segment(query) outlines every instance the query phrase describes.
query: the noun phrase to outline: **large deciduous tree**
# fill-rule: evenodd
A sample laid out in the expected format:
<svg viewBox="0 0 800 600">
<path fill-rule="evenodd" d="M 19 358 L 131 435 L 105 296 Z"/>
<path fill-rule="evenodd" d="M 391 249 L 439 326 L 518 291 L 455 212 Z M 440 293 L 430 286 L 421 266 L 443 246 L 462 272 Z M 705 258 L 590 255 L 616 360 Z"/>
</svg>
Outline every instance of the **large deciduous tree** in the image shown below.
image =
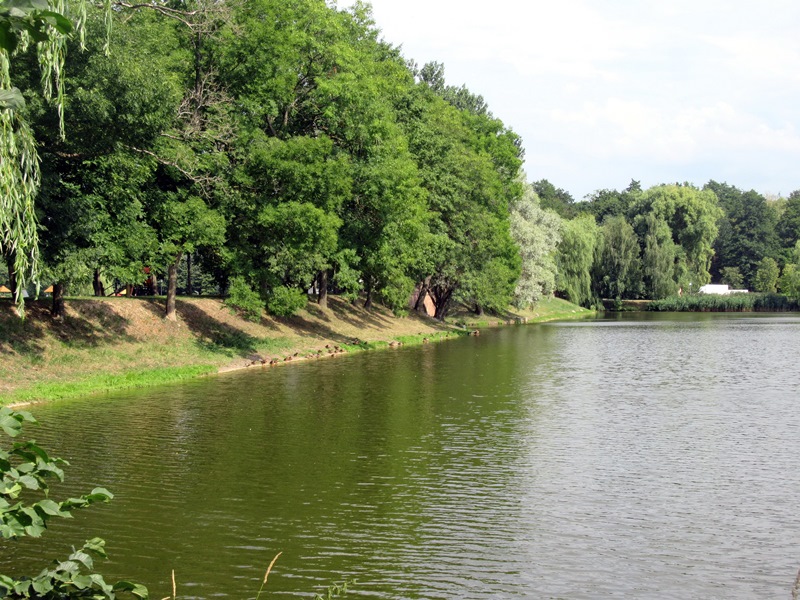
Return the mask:
<svg viewBox="0 0 800 600">
<path fill-rule="evenodd" d="M 598 296 L 602 298 L 638 298 L 641 290 L 641 264 L 638 238 L 633 228 L 623 216 L 607 216 L 600 227 L 595 254 L 594 275 L 595 289 Z"/>
<path fill-rule="evenodd" d="M 634 217 L 651 213 L 658 219 L 663 220 L 670 229 L 674 243 L 680 247 L 676 261 L 676 275 L 679 285 L 685 289 L 696 289 L 710 281 L 710 265 L 714 252 L 712 247 L 718 232 L 717 222 L 723 214 L 715 195 L 711 190 L 701 190 L 688 185 L 661 185 L 649 189 L 632 205 L 631 212 Z"/>
<path fill-rule="evenodd" d="M 558 246 L 556 263 L 558 268 L 556 283 L 556 289 L 565 298 L 571 302 L 585 306 L 592 304 L 595 299 L 593 295 L 591 272 L 598 242 L 599 228 L 593 216 L 585 214 L 563 223 L 561 235 L 561 241 Z"/>
<path fill-rule="evenodd" d="M 481 107 L 481 102 L 465 100 L 465 90 L 454 95 L 467 106 L 477 107 L 475 111 L 462 109 L 447 100 L 451 89 L 439 84 L 436 77 L 432 86 L 424 80 L 406 97 L 402 118 L 427 196 L 431 236 L 426 239 L 426 270 L 420 278 L 424 291 L 429 291 L 434 301 L 437 318 L 445 318 L 454 302 L 463 302 L 479 313 L 486 309 L 498 310 L 508 305 L 512 298 L 520 268 L 519 252 L 510 234 L 509 205 L 522 194 L 522 184 L 518 177 L 521 155 L 517 136 Z"/>
<path fill-rule="evenodd" d="M 744 285 L 749 287 L 753 284 L 755 273 L 759 263 L 765 256 L 775 256 L 778 251 L 778 239 L 776 235 L 777 214 L 768 204 L 764 196 L 754 191 L 744 192 L 731 185 L 710 181 L 704 188 L 714 192 L 724 213 L 719 222 L 719 234 L 714 244 L 715 254 L 713 263 L 715 274 L 721 274 L 722 267 L 737 267 L 744 278 Z"/>
<path fill-rule="evenodd" d="M 153 245 L 152 230 L 145 223 L 143 187 L 152 179 L 153 163 L 150 158 L 130 151 L 128 145 L 150 146 L 170 121 L 172 108 L 179 97 L 175 84 L 164 69 L 167 62 L 155 49 L 170 49 L 170 30 L 146 18 L 133 18 L 111 39 L 112 55 L 104 56 L 103 49 L 108 42 L 106 26 L 101 17 L 92 13 L 86 25 L 86 53 L 77 52 L 80 40 L 71 41 L 63 76 L 66 136 L 60 136 L 59 115 L 36 91 L 38 84 L 37 67 L 23 56 L 14 63 L 28 99 L 27 115 L 42 146 L 42 185 L 37 200 L 37 211 L 41 229 L 40 241 L 46 281 L 54 284 L 54 317 L 63 316 L 62 296 L 68 284 L 95 282 L 95 293 L 103 293 L 102 274 L 132 282 L 142 278 L 142 269 Z"/>
</svg>

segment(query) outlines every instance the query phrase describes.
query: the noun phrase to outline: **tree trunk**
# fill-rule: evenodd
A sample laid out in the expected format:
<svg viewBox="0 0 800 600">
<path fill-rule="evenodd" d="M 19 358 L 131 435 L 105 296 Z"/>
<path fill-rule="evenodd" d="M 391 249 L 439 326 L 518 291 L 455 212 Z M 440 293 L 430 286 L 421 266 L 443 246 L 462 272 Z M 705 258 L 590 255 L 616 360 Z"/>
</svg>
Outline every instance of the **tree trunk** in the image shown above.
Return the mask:
<svg viewBox="0 0 800 600">
<path fill-rule="evenodd" d="M 318 291 L 318 305 L 322 308 L 326 309 L 328 306 L 327 300 L 328 294 L 328 280 L 329 276 L 327 270 L 323 270 L 319 272 L 317 279 Z"/>
<path fill-rule="evenodd" d="M 453 288 L 443 288 L 435 287 L 431 290 L 435 306 L 435 313 L 434 318 L 441 321 L 445 319 L 449 311 L 451 299 L 455 289 Z"/>
<path fill-rule="evenodd" d="M 372 299 L 372 287 L 371 282 L 366 284 L 366 299 L 364 303 L 364 309 L 371 309 L 373 304 Z"/>
<path fill-rule="evenodd" d="M 192 253 L 187 253 L 187 262 L 186 266 L 187 270 L 187 284 L 186 291 L 187 295 L 192 296 L 193 294 L 193 289 L 191 273 L 192 257 Z"/>
<path fill-rule="evenodd" d="M 10 252 L 4 256 L 7 264 L 9 283 L 9 287 L 12 295 L 12 299 L 16 302 L 17 286 L 17 282 L 15 266 L 14 267 L 15 260 L 15 256 L 14 252 Z"/>
<path fill-rule="evenodd" d="M 94 295 L 97 297 L 101 297 L 105 296 L 105 290 L 100 275 L 100 271 L 96 268 L 94 271 L 93 283 Z"/>
<path fill-rule="evenodd" d="M 484 315 L 484 310 L 483 306 L 477 303 L 476 302 L 474 311 L 476 315 L 480 317 Z"/>
<path fill-rule="evenodd" d="M 430 287 L 431 276 L 427 276 L 421 283 L 419 292 L 414 308 L 415 311 L 425 313 L 427 316 L 427 311 L 425 307 L 425 300 L 428 294 Z"/>
<path fill-rule="evenodd" d="M 177 278 L 177 267 L 182 255 L 179 254 L 176 259 L 168 268 L 168 280 L 165 318 L 172 321 L 177 321 L 176 308 Z"/>
<path fill-rule="evenodd" d="M 436 304 L 436 308 L 434 316 L 435 319 L 442 321 L 445 319 L 449 311 L 449 299 Z"/>
<path fill-rule="evenodd" d="M 51 313 L 52 318 L 58 320 L 63 320 L 66 314 L 64 297 L 65 289 L 63 282 L 55 282 L 53 286 L 52 304 Z"/>
</svg>

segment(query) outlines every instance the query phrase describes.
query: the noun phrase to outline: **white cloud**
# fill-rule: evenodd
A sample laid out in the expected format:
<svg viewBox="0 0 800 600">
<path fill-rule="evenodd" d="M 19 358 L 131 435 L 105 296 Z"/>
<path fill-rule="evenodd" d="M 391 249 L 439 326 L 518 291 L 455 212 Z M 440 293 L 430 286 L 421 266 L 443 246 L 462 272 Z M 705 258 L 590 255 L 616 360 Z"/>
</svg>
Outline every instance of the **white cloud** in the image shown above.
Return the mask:
<svg viewBox="0 0 800 600">
<path fill-rule="evenodd" d="M 447 80 L 483 95 L 494 113 L 521 135 L 526 147 L 526 169 L 532 178 L 547 178 L 579 197 L 596 188 L 627 184 L 630 178 L 703 182 L 731 175 L 730 183 L 745 188 L 763 186 L 787 192 L 800 187 L 794 166 L 800 159 L 800 112 L 796 108 L 800 90 L 800 39 L 795 31 L 800 19 L 800 3 L 787 0 L 642 0 L 623 2 L 616 0 L 499 0 L 489 3 L 472 0 L 373 0 L 375 17 L 387 40 L 403 46 L 405 55 L 422 63 L 435 59 L 445 64 Z"/>
</svg>

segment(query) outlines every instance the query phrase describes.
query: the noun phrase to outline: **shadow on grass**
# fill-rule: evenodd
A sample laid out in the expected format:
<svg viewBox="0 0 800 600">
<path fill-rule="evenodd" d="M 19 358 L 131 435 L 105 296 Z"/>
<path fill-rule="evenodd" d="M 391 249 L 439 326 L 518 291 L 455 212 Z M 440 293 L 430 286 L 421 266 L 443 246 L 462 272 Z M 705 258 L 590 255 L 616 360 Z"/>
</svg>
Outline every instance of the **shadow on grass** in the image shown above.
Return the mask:
<svg viewBox="0 0 800 600">
<path fill-rule="evenodd" d="M 201 347 L 212 352 L 230 356 L 246 357 L 250 359 L 255 359 L 259 358 L 258 350 L 269 340 L 264 340 L 216 319 L 206 311 L 190 302 L 182 301 L 179 298 L 176 302 L 176 309 L 185 325 L 197 336 L 197 344 Z M 148 308 L 163 316 L 164 302 L 153 301 L 148 304 Z M 269 324 L 271 329 L 277 329 L 274 325 Z M 280 340 L 275 340 L 275 344 L 280 344 Z"/>
<path fill-rule="evenodd" d="M 342 299 L 336 299 L 329 302 L 329 310 L 340 320 L 356 327 L 365 327 L 369 326 L 377 328 L 390 326 L 391 322 L 390 318 L 382 314 L 377 308 L 369 309 L 363 308 L 363 301 L 359 299 L 358 303 L 354 305 L 349 303 Z"/>
<path fill-rule="evenodd" d="M 53 320 L 50 313 L 50 302 L 45 300 L 26 302 L 26 317 L 23 321 L 16 315 L 10 302 L 0 304 L 0 354 L 16 353 L 33 358 L 40 357 L 46 350 L 46 339 L 48 334 L 58 339 L 64 344 L 74 348 L 95 347 L 114 344 L 135 339 L 127 333 L 129 321 L 115 312 L 111 306 L 101 302 L 70 300 L 70 310 L 63 320 L 57 321 Z"/>
<path fill-rule="evenodd" d="M 181 300 L 176 300 L 176 309 L 182 320 L 186 325 L 198 338 L 196 342 L 200 347 L 215 353 L 219 353 L 229 356 L 246 356 L 255 354 L 256 350 L 257 338 L 229 325 L 223 323 L 215 319 L 203 310 L 192 304 Z M 157 317 L 163 319 L 165 314 L 165 300 L 152 298 L 141 300 L 143 306 Z"/>
<path fill-rule="evenodd" d="M 68 345 L 72 347 L 94 347 L 122 342 L 134 341 L 135 337 L 128 333 L 129 320 L 117 313 L 112 306 L 104 302 L 72 300 L 69 307 L 76 315 L 68 314 L 63 321 L 54 323 L 54 332 Z"/>
<path fill-rule="evenodd" d="M 41 317 L 42 313 L 49 314 L 45 308 L 37 303 L 29 302 L 26 306 L 27 319 L 21 320 L 14 310 L 14 303 L 9 299 L 1 299 L 0 304 L 0 355 L 16 353 L 34 358 L 41 355 L 44 351 L 45 328 Z"/>
</svg>

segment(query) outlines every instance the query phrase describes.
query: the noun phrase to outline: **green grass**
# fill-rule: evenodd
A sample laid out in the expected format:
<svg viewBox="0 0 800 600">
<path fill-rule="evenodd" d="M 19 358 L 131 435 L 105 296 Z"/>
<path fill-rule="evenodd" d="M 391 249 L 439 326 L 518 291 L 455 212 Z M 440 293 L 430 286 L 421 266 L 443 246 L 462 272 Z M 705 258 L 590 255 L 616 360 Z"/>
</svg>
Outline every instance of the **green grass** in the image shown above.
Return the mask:
<svg viewBox="0 0 800 600">
<path fill-rule="evenodd" d="M 471 329 L 501 325 L 526 324 L 545 322 L 555 320 L 563 320 L 584 318 L 592 316 L 597 312 L 570 303 L 560 298 L 545 298 L 532 307 L 524 309 L 511 308 L 499 314 L 492 316 L 483 315 L 481 316 L 461 313 L 450 320 L 454 325 Z"/>
<path fill-rule="evenodd" d="M 181 381 L 216 372 L 218 367 L 211 365 L 194 365 L 196 366 L 173 367 L 150 369 L 144 372 L 139 371 L 120 374 L 101 374 L 89 376 L 71 382 L 41 383 L 0 397 L 0 404 L 8 404 L 30 402 L 34 402 L 45 398 L 49 400 L 61 400 L 118 390 L 156 386 Z"/>
<path fill-rule="evenodd" d="M 398 336 L 394 339 L 404 345 L 413 346 L 425 344 L 468 335 L 467 331 L 446 331 L 427 334 L 419 334 L 402 336 Z"/>
</svg>

